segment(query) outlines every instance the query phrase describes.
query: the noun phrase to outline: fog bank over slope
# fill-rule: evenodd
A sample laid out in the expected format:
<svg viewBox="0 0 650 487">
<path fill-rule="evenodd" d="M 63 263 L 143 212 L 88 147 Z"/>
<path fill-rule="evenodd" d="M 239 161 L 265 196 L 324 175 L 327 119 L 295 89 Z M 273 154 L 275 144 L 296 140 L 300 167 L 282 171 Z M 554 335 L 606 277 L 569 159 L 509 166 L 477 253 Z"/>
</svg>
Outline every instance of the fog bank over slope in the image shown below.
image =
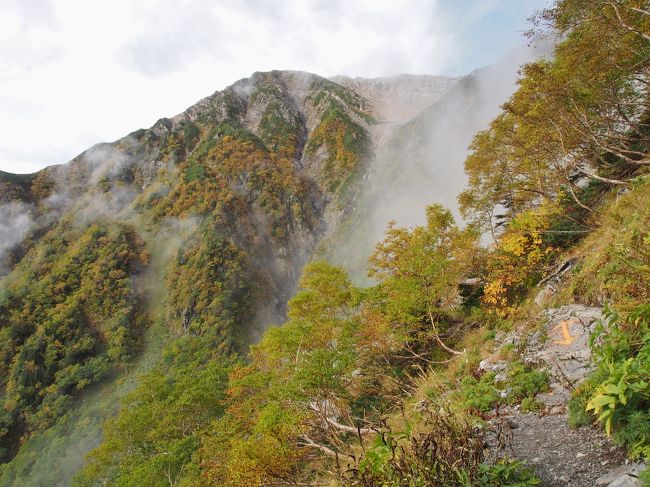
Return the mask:
<svg viewBox="0 0 650 487">
<path fill-rule="evenodd" d="M 474 134 L 488 126 L 489 122 L 499 113 L 501 104 L 514 92 L 521 65 L 543 56 L 546 50 L 542 47 L 521 47 L 495 65 L 479 69 L 461 78 L 409 76 L 370 80 L 344 78 L 340 81 L 366 94 L 374 103 L 382 122 L 370 129 L 377 143 L 375 158 L 363 183 L 362 193 L 356 201 L 350 217 L 331 241 L 325 244 L 323 253 L 334 262 L 348 268 L 358 282 L 364 282 L 367 258 L 377 242 L 381 239 L 389 221 L 394 220 L 403 227 L 424 223 L 425 219 L 423 208 L 428 204 L 439 203 L 449 208 L 459 217 L 457 199 L 466 182 L 463 163 Z M 399 116 L 408 113 L 417 113 L 403 123 Z M 416 83 L 425 88 L 420 91 L 413 88 Z M 410 93 L 399 91 L 411 87 Z M 389 88 L 379 89 L 383 82 Z M 398 100 L 396 109 L 391 100 Z M 396 86 L 397 96 L 391 95 Z"/>
</svg>

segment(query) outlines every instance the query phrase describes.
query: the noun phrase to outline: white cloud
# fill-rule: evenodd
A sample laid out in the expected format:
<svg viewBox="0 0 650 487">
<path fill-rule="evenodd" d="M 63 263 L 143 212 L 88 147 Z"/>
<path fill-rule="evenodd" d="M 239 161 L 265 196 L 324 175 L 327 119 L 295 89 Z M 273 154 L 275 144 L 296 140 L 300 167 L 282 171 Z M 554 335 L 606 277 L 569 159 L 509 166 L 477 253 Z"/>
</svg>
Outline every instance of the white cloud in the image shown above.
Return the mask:
<svg viewBox="0 0 650 487">
<path fill-rule="evenodd" d="M 451 0 L 314 0 L 297 1 L 259 0 L 110 0 L 4 0 L 0 8 L 0 170 L 23 173 L 51 164 L 64 162 L 96 142 L 116 139 L 135 129 L 149 126 L 158 118 L 177 114 L 195 101 L 255 71 L 275 69 L 300 69 L 328 76 L 338 74 L 377 76 L 402 72 L 441 73 L 459 70 L 458 61 L 464 34 L 457 24 L 458 3 Z M 479 15 L 519 0 L 469 0 Z"/>
</svg>

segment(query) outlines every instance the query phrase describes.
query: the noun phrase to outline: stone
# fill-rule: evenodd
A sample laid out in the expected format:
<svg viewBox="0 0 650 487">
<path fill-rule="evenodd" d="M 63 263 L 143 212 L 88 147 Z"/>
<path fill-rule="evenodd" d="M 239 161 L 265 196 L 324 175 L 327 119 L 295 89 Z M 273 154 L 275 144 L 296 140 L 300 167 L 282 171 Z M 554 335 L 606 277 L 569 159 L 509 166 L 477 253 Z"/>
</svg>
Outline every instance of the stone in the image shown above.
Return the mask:
<svg viewBox="0 0 650 487">
<path fill-rule="evenodd" d="M 552 296 L 556 293 L 556 288 L 551 285 L 547 285 L 539 291 L 534 300 L 536 305 L 541 305 L 545 302 Z"/>
<path fill-rule="evenodd" d="M 558 383 L 553 392 L 557 394 L 562 391 L 566 394 L 585 378 L 593 368 L 590 349 L 588 344 L 590 336 L 598 321 L 603 317 L 601 308 L 589 307 L 578 305 L 568 305 L 546 311 L 546 322 L 540 329 L 531 335 L 527 348 L 524 353 L 525 361 L 531 363 L 542 363 L 546 365 L 551 376 L 552 383 Z"/>
<path fill-rule="evenodd" d="M 633 477 L 628 475 L 625 475 L 608 484 L 608 487 L 641 487 L 641 481 L 637 477 Z"/>
<path fill-rule="evenodd" d="M 624 477 L 629 477 L 629 479 L 635 480 L 646 467 L 644 463 L 639 462 L 618 467 L 595 480 L 595 485 L 599 486 L 606 485 L 611 487 L 613 483 Z M 641 484 L 626 484 L 616 484 L 616 487 L 620 487 L 628 485 L 639 485 Z"/>
</svg>

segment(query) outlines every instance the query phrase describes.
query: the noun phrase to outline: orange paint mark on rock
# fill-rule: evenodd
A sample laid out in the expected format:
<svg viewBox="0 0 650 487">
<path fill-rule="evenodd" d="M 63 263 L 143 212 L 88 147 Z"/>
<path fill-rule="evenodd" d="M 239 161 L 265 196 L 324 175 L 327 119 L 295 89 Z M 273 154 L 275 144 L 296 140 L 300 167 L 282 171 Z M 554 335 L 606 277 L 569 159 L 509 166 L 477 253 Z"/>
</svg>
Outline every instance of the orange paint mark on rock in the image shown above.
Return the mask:
<svg viewBox="0 0 650 487">
<path fill-rule="evenodd" d="M 569 325 L 573 322 L 569 320 L 563 320 L 557 325 L 552 330 L 561 329 L 562 336 L 562 340 L 556 340 L 554 343 L 565 346 L 569 346 L 574 341 L 576 337 L 572 336 L 569 329 Z"/>
</svg>

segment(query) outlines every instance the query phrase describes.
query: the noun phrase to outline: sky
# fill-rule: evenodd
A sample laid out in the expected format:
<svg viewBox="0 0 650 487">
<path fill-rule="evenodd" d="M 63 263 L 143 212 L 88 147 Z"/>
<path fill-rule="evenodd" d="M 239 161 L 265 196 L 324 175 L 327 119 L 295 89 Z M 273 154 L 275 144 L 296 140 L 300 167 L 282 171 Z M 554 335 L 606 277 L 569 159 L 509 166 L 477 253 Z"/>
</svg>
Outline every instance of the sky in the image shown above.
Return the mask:
<svg viewBox="0 0 650 487">
<path fill-rule="evenodd" d="M 95 143 L 114 140 L 140 128 L 150 127 L 158 118 L 174 116 L 204 97 L 260 70 L 295 69 L 330 76 L 339 74 L 368 77 L 413 73 L 459 76 L 495 62 L 522 43 L 528 17 L 548 3 L 544 0 L 97 0 L 1 0 L 0 5 L 0 170 L 28 174 L 48 165 L 64 163 Z"/>
</svg>

